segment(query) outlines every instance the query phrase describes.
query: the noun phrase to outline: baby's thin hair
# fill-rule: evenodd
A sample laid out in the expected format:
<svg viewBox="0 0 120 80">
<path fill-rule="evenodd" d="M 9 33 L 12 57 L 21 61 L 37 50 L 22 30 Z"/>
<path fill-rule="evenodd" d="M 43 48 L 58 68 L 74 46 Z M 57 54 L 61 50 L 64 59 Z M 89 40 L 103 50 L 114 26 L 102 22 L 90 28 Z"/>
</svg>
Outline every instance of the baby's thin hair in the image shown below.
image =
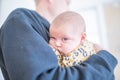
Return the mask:
<svg viewBox="0 0 120 80">
<path fill-rule="evenodd" d="M 81 25 L 85 28 L 83 28 L 84 33 L 86 31 L 85 26 L 86 28 L 85 22 L 83 18 L 79 13 L 71 11 L 67 11 L 63 13 L 62 13 L 55 18 L 52 23 L 53 25 L 62 25 L 68 23 L 69 24 L 70 23 L 74 23 L 76 25 Z M 56 27 L 57 27 L 58 26 L 56 26 Z"/>
</svg>

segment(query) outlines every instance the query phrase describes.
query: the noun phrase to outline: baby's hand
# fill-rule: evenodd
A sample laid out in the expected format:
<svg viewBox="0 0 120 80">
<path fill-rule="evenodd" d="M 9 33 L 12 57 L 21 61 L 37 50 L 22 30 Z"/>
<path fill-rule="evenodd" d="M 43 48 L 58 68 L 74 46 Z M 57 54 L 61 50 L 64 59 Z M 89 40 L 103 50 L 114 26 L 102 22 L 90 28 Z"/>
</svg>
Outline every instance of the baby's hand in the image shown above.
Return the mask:
<svg viewBox="0 0 120 80">
<path fill-rule="evenodd" d="M 103 50 L 103 48 L 99 45 L 94 43 L 94 45 L 93 43 L 96 53 L 97 53 L 101 50 Z"/>
</svg>

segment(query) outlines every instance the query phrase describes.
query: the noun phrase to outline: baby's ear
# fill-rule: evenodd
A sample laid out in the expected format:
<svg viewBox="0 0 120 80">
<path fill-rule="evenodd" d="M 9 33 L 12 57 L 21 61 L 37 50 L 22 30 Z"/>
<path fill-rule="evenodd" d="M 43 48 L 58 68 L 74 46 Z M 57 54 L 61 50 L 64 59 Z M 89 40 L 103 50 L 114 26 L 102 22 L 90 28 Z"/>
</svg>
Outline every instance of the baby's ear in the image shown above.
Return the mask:
<svg viewBox="0 0 120 80">
<path fill-rule="evenodd" d="M 86 39 L 86 32 L 82 32 L 81 37 L 81 43 L 83 43 Z"/>
</svg>

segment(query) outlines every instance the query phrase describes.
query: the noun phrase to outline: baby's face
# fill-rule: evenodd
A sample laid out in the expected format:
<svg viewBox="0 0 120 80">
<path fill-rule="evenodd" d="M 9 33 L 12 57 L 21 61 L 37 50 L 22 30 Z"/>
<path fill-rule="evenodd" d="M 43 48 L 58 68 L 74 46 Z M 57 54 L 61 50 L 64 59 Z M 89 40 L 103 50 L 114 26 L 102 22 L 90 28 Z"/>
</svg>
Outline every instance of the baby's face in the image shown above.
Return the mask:
<svg viewBox="0 0 120 80">
<path fill-rule="evenodd" d="M 62 26 L 55 28 L 57 27 L 52 27 L 51 25 L 50 30 L 50 45 L 56 49 L 62 54 L 65 55 L 70 52 L 74 50 L 80 43 L 81 41 L 81 37 L 80 32 L 79 32 L 76 30 L 72 28 L 69 27 L 71 26 L 66 25 L 62 25 Z"/>
</svg>

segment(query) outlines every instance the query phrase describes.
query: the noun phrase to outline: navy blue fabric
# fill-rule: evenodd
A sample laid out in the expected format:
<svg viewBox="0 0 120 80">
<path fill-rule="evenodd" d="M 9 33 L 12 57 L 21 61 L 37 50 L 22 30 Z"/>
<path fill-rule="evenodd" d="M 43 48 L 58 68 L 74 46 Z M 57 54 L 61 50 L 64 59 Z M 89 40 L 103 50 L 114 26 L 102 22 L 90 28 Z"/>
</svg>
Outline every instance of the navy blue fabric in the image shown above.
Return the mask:
<svg viewBox="0 0 120 80">
<path fill-rule="evenodd" d="M 49 22 L 34 11 L 22 8 L 20 8 L 13 11 L 12 12 L 8 17 L 2 26 L 0 30 L 0 66 L 5 79 L 6 80 L 114 80 L 114 69 L 117 63 L 117 61 L 114 56 L 113 56 L 108 52 L 104 50 L 100 51 L 97 55 L 93 55 L 86 61 L 80 65 L 71 67 L 69 68 L 67 67 L 63 68 L 59 66 L 58 67 L 58 62 L 57 58 L 55 54 L 52 50 L 48 44 L 49 38 L 49 26 L 50 26 Z"/>
</svg>

